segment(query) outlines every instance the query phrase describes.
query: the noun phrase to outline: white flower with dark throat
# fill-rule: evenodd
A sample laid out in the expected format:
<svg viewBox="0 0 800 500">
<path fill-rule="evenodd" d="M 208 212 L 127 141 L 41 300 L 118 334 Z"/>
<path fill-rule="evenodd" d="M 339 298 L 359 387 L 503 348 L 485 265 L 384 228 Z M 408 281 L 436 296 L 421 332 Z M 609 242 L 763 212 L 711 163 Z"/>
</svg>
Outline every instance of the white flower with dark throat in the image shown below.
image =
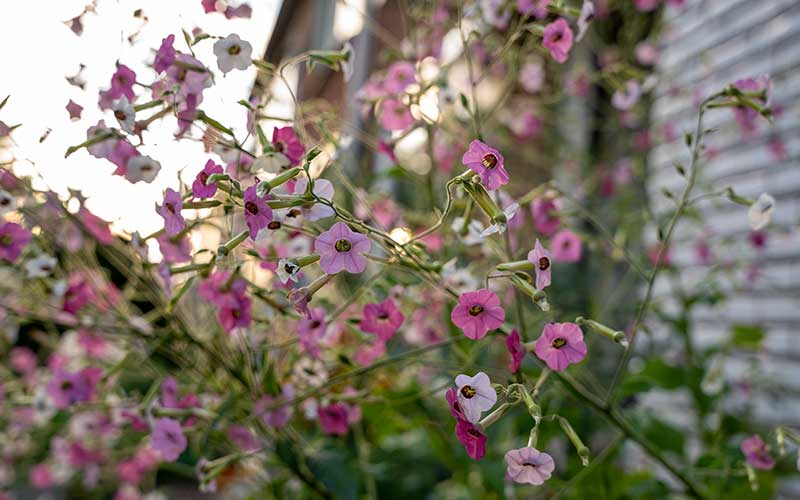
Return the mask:
<svg viewBox="0 0 800 500">
<path fill-rule="evenodd" d="M 458 401 L 467 420 L 473 423 L 478 423 L 483 412 L 492 408 L 497 400 L 497 395 L 495 390 L 492 386 L 489 377 L 483 372 L 478 372 L 475 376 L 471 377 L 467 375 L 461 374 L 456 377 L 455 381 L 457 388 L 457 393 Z"/>
<path fill-rule="evenodd" d="M 0 190 L 0 215 L 10 212 L 16 209 L 17 205 L 16 197 L 7 192 L 3 190 Z"/>
<path fill-rule="evenodd" d="M 576 41 L 580 41 L 585 34 L 594 17 L 595 8 L 593 2 L 589 0 L 585 0 L 583 4 L 580 13 L 577 23 L 578 23 L 578 33 Z"/>
<path fill-rule="evenodd" d="M 751 229 L 755 231 L 761 230 L 769 224 L 776 205 L 776 200 L 769 193 L 762 193 L 754 203 L 750 207 L 748 213 Z"/>
<path fill-rule="evenodd" d="M 132 184 L 141 181 L 150 183 L 155 179 L 161 168 L 161 166 L 159 162 L 146 155 L 139 155 L 130 158 L 127 163 L 127 172 L 125 176 Z"/>
<path fill-rule="evenodd" d="M 298 274 L 301 269 L 295 262 L 289 259 L 283 258 L 279 260 L 276 270 L 278 277 L 283 284 L 285 284 L 290 280 L 296 282 L 298 281 Z"/>
<path fill-rule="evenodd" d="M 120 99 L 114 102 L 112 110 L 115 117 L 119 123 L 121 128 L 127 132 L 133 134 L 135 126 L 135 110 L 127 97 L 123 95 Z"/>
<path fill-rule="evenodd" d="M 282 172 L 291 166 L 291 161 L 287 156 L 279 152 L 269 152 L 255 159 L 251 167 L 251 171 L 257 176 L 264 173 L 269 173 L 274 174 Z"/>
<path fill-rule="evenodd" d="M 246 41 L 240 39 L 238 35 L 234 34 L 230 34 L 225 38 L 217 41 L 212 48 L 217 58 L 217 64 L 220 70 L 224 73 L 228 73 L 234 69 L 245 70 L 252 64 L 252 45 Z"/>
<path fill-rule="evenodd" d="M 40 278 L 49 276 L 54 271 L 57 262 L 55 258 L 45 254 L 39 256 L 26 262 L 25 266 L 28 277 L 33 278 Z"/>
</svg>

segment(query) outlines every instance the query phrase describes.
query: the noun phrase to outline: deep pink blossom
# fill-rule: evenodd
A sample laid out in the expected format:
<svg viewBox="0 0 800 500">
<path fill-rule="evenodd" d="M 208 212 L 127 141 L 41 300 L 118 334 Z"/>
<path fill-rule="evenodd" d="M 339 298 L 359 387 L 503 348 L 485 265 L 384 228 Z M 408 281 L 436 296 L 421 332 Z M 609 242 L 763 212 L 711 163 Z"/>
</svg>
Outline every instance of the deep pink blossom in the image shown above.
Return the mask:
<svg viewBox="0 0 800 500">
<path fill-rule="evenodd" d="M 135 98 L 135 94 L 133 90 L 133 86 L 136 81 L 136 73 L 128 67 L 122 64 L 117 63 L 117 67 L 116 72 L 112 75 L 110 89 L 100 92 L 100 99 L 99 104 L 102 109 L 107 109 L 111 107 L 113 102 L 124 96 L 132 103 Z"/>
<path fill-rule="evenodd" d="M 13 222 L 4 222 L 0 227 L 0 260 L 4 260 L 8 262 L 12 262 L 16 261 L 22 251 L 28 244 L 32 237 L 31 233 L 20 225 Z"/>
<path fill-rule="evenodd" d="M 192 185 L 192 192 L 194 197 L 199 198 L 208 198 L 212 197 L 216 194 L 218 187 L 216 182 L 210 184 L 207 182 L 209 177 L 214 174 L 223 174 L 223 167 L 215 163 L 213 160 L 209 159 L 202 170 L 197 175 Z"/>
<path fill-rule="evenodd" d="M 546 363 L 549 368 L 555 371 L 562 371 L 572 364 L 580 362 L 586 355 L 587 349 L 583 339 L 583 334 L 579 326 L 573 323 L 548 323 L 544 328 L 541 335 L 536 341 L 534 350 L 537 356 Z"/>
<path fill-rule="evenodd" d="M 509 177 L 507 172 L 504 167 L 504 157 L 495 149 L 478 140 L 472 140 L 468 149 L 462 157 L 462 163 L 480 176 L 481 181 L 488 190 L 494 190 L 508 183 Z"/>
<path fill-rule="evenodd" d="M 451 321 L 462 330 L 465 336 L 474 340 L 484 337 L 488 331 L 500 327 L 505 319 L 505 311 L 500 305 L 500 301 L 496 294 L 488 289 L 484 288 L 477 291 L 462 293 L 451 314 Z"/>
<path fill-rule="evenodd" d="M 357 275 L 366 269 L 366 259 L 363 254 L 367 253 L 371 247 L 370 241 L 365 235 L 352 231 L 344 222 L 336 222 L 329 230 L 319 235 L 315 242 L 315 250 L 320 256 L 320 266 L 325 273 L 335 274 L 343 270 Z"/>
<path fill-rule="evenodd" d="M 392 64 L 388 69 L 386 77 L 383 82 L 383 86 L 384 90 L 390 93 L 396 93 L 404 91 L 410 85 L 416 82 L 415 71 L 415 67 L 413 63 L 406 61 L 399 61 Z"/>
<path fill-rule="evenodd" d="M 526 354 L 526 350 L 521 341 L 520 336 L 516 329 L 513 329 L 506 339 L 506 346 L 510 356 L 508 365 L 511 372 L 516 373 L 520 368 Z"/>
<path fill-rule="evenodd" d="M 31 485 L 32 486 L 37 489 L 47 489 L 53 487 L 56 483 L 56 481 L 53 473 L 48 465 L 44 463 L 40 463 L 31 467 L 28 477 Z"/>
<path fill-rule="evenodd" d="M 302 317 L 298 323 L 297 332 L 300 344 L 305 352 L 314 358 L 318 358 L 320 354 L 319 347 L 319 343 L 325 335 L 327 330 L 328 324 L 326 320 L 326 309 L 319 307 L 309 309 L 309 316 Z"/>
<path fill-rule="evenodd" d="M 165 461 L 174 462 L 183 452 L 187 447 L 187 440 L 184 434 L 179 421 L 170 418 L 162 417 L 156 420 L 153 426 L 151 437 L 151 442 L 153 449 L 157 450 Z"/>
<path fill-rule="evenodd" d="M 375 360 L 386 354 L 386 345 L 385 341 L 377 340 L 375 342 L 361 347 L 359 350 L 354 353 L 352 357 L 354 361 L 362 366 L 369 366 L 374 363 Z"/>
<path fill-rule="evenodd" d="M 564 229 L 558 232 L 554 235 L 551 241 L 553 259 L 558 262 L 567 262 L 571 263 L 580 261 L 582 256 L 582 242 L 580 236 L 572 231 Z"/>
<path fill-rule="evenodd" d="M 81 221 L 85 229 L 100 243 L 107 245 L 111 244 L 114 240 L 114 237 L 110 231 L 108 222 L 98 217 L 85 207 L 82 206 L 78 212 L 78 217 Z"/>
<path fill-rule="evenodd" d="M 173 46 L 175 36 L 171 34 L 162 40 L 162 42 L 156 54 L 153 67 L 156 72 L 161 73 L 167 70 L 175 61 L 176 55 L 176 51 Z"/>
<path fill-rule="evenodd" d="M 185 225 L 185 221 L 181 213 L 183 202 L 181 194 L 169 187 L 166 191 L 162 205 L 158 206 L 157 212 L 164 218 L 165 224 L 165 231 L 168 236 L 173 236 L 182 231 Z"/>
<path fill-rule="evenodd" d="M 518 483 L 525 483 L 533 485 L 540 485 L 550 478 L 555 468 L 555 464 L 553 458 L 548 454 L 529 446 L 522 448 L 509 450 L 504 456 L 507 466 L 507 475 L 513 480 Z"/>
<path fill-rule="evenodd" d="M 23 374 L 30 374 L 36 369 L 37 363 L 37 359 L 35 353 L 27 347 L 14 347 L 9 354 L 9 361 L 12 369 Z"/>
<path fill-rule="evenodd" d="M 380 123 L 387 130 L 406 130 L 416 121 L 411 114 L 409 108 L 398 99 L 385 99 L 381 104 Z"/>
<path fill-rule="evenodd" d="M 288 126 L 287 127 L 277 128 L 273 130 L 272 144 L 276 151 L 285 155 L 290 161 L 293 166 L 299 165 L 305 152 L 305 148 L 292 127 Z"/>
<path fill-rule="evenodd" d="M 392 337 L 402 324 L 405 318 L 390 297 L 379 303 L 366 304 L 363 311 L 363 317 L 360 323 L 360 327 L 362 331 L 375 334 L 380 340 L 385 341 Z"/>
<path fill-rule="evenodd" d="M 566 20 L 560 18 L 555 21 L 545 26 L 543 38 L 543 46 L 549 50 L 553 59 L 560 63 L 566 62 L 569 56 L 569 52 L 572 47 L 573 41 L 573 33 Z"/>
<path fill-rule="evenodd" d="M 466 420 L 458 419 L 456 424 L 455 431 L 457 437 L 464 447 L 470 457 L 475 460 L 481 460 L 485 455 L 487 437 L 480 431 L 478 427 Z"/>
<path fill-rule="evenodd" d="M 218 314 L 218 319 L 225 332 L 229 333 L 234 329 L 238 327 L 245 328 L 250 325 L 252 318 L 252 300 L 244 294 L 234 294 L 235 301 L 220 307 Z"/>
<path fill-rule="evenodd" d="M 51 380 L 47 385 L 47 392 L 56 407 L 62 409 L 67 408 L 73 404 L 92 400 L 95 395 L 95 388 L 102 375 L 102 369 L 95 367 L 88 367 L 75 372 L 70 372 L 60 368 L 56 369 Z"/>
<path fill-rule="evenodd" d="M 449 406 L 452 416 L 458 420 L 467 420 L 464 414 L 458 399 L 458 391 L 455 387 L 451 387 L 446 391 L 445 396 Z"/>
<path fill-rule="evenodd" d="M 540 233 L 545 236 L 550 236 L 557 230 L 560 224 L 560 220 L 558 216 L 555 212 L 559 209 L 559 204 L 557 200 L 536 198 L 532 203 L 532 211 L 534 222 L 534 228 Z"/>
<path fill-rule="evenodd" d="M 76 273 L 70 276 L 68 280 L 68 285 L 63 298 L 63 310 L 70 314 L 75 315 L 85 306 L 90 302 L 95 300 L 96 296 L 94 289 L 90 285 L 84 276 Z"/>
<path fill-rule="evenodd" d="M 345 435 L 349 432 L 348 417 L 348 409 L 344 403 L 334 403 L 326 406 L 323 406 L 318 409 L 318 419 L 323 430 L 326 434 L 337 435 Z"/>
<path fill-rule="evenodd" d="M 742 441 L 740 448 L 742 452 L 745 456 L 748 464 L 755 468 L 765 470 L 770 470 L 774 467 L 775 463 L 774 459 L 770 456 L 768 447 L 759 435 L 754 435 L 749 438 Z"/>
<path fill-rule="evenodd" d="M 537 239 L 533 250 L 528 253 L 527 259 L 534 267 L 536 277 L 535 282 L 536 289 L 541 291 L 542 290 L 551 284 L 551 262 L 549 252 L 543 247 L 538 239 Z"/>
<path fill-rule="evenodd" d="M 249 237 L 253 240 L 255 240 L 260 230 L 266 227 L 273 219 L 273 213 L 271 208 L 262 197 L 258 196 L 257 191 L 257 183 L 246 189 L 244 193 L 244 211 L 245 221 L 249 231 Z"/>
</svg>

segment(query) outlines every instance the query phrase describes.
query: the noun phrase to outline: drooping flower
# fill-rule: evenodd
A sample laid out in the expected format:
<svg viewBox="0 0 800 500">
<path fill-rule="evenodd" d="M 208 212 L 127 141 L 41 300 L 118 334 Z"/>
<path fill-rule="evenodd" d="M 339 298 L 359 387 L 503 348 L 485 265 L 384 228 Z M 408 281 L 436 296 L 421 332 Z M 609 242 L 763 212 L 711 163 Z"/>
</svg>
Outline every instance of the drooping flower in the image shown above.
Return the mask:
<svg viewBox="0 0 800 500">
<path fill-rule="evenodd" d="M 542 290 L 551 284 L 551 262 L 549 252 L 543 247 L 537 238 L 534 249 L 529 252 L 527 258 L 530 263 L 534 266 L 536 281 L 535 285 L 537 290 Z"/>
<path fill-rule="evenodd" d="M 156 420 L 153 426 L 151 437 L 151 442 L 152 448 L 160 452 L 161 456 L 165 461 L 174 462 L 183 452 L 187 447 L 187 440 L 184 434 L 179 421 L 170 418 L 162 417 Z"/>
<path fill-rule="evenodd" d="M 138 155 L 130 158 L 126 163 L 127 171 L 125 175 L 126 179 L 132 183 L 136 183 L 142 181 L 150 184 L 157 176 L 161 168 L 160 163 L 149 156 L 145 155 Z"/>
<path fill-rule="evenodd" d="M 520 368 L 526 354 L 526 350 L 521 342 L 520 335 L 515 328 L 508 336 L 506 339 L 506 343 L 507 349 L 510 355 L 509 364 L 509 369 L 512 373 L 516 373 Z"/>
<path fill-rule="evenodd" d="M 320 255 L 320 266 L 325 273 L 335 274 L 343 270 L 357 275 L 366 269 L 366 259 L 363 254 L 369 251 L 371 247 L 371 243 L 367 236 L 353 231 L 343 222 L 337 222 L 327 231 L 318 236 L 315 242 L 315 252 Z"/>
<path fill-rule="evenodd" d="M 553 255 L 554 260 L 558 262 L 567 262 L 571 263 L 580 261 L 582 254 L 582 244 L 580 236 L 572 231 L 564 229 L 558 232 L 554 235 L 551 242 Z"/>
<path fill-rule="evenodd" d="M 572 364 L 578 363 L 586 356 L 587 350 L 580 327 L 574 323 L 548 323 L 544 328 L 541 335 L 536 341 L 534 350 L 537 356 L 546 363 L 549 368 L 555 371 L 562 371 Z"/>
<path fill-rule="evenodd" d="M 398 99 L 384 99 L 381 104 L 380 122 L 384 129 L 392 131 L 397 130 L 406 130 L 416 121 L 410 112 L 409 107 L 404 104 Z"/>
<path fill-rule="evenodd" d="M 309 221 L 314 221 L 329 217 L 334 215 L 334 211 L 330 206 L 320 203 L 312 203 L 307 206 L 305 205 L 298 207 L 305 218 Z M 332 183 L 325 179 L 315 179 L 314 183 L 313 192 L 317 197 L 328 200 L 332 200 L 334 195 L 334 187 Z M 294 186 L 293 193 L 296 195 L 301 195 L 305 193 L 308 185 L 307 179 L 303 177 L 297 180 Z"/>
<path fill-rule="evenodd" d="M 220 70 L 224 73 L 228 73 L 234 69 L 245 70 L 252 64 L 252 45 L 248 42 L 240 39 L 237 34 L 229 34 L 226 38 L 216 41 L 213 47 L 213 51 L 217 59 L 217 64 Z"/>
<path fill-rule="evenodd" d="M 384 90 L 390 93 L 396 93 L 404 91 L 410 85 L 416 82 L 415 72 L 415 68 L 413 63 L 406 61 L 399 61 L 392 64 L 388 69 L 386 77 L 383 82 L 383 86 Z"/>
<path fill-rule="evenodd" d="M 15 222 L 5 222 L 0 227 L 0 260 L 4 260 L 8 262 L 14 262 L 18 258 L 22 251 L 28 244 L 32 238 L 31 232 Z"/>
<path fill-rule="evenodd" d="M 76 403 L 88 401 L 93 399 L 95 395 L 95 388 L 102 375 L 102 369 L 95 367 L 88 367 L 75 372 L 70 372 L 60 368 L 55 369 L 53 377 L 47 385 L 47 392 L 56 407 L 60 409 L 64 409 L 69 407 Z"/>
<path fill-rule="evenodd" d="M 326 434 L 337 435 L 345 435 L 349 432 L 348 417 L 348 410 L 345 404 L 341 403 L 334 403 L 326 406 L 318 407 L 318 418 L 323 430 Z"/>
<path fill-rule="evenodd" d="M 474 340 L 482 338 L 491 330 L 500 327 L 505 319 L 505 313 L 496 294 L 488 289 L 484 288 L 477 291 L 462 293 L 459 297 L 458 302 L 451 314 L 451 321 L 462 330 L 465 336 Z"/>
<path fill-rule="evenodd" d="M 555 466 L 553 458 L 548 454 L 531 447 L 522 448 L 509 450 L 505 455 L 505 459 L 507 466 L 507 475 L 513 480 L 518 483 L 525 483 L 533 485 L 540 485 L 550 478 Z"/>
<path fill-rule="evenodd" d="M 466 420 L 458 419 L 455 428 L 456 436 L 463 445 L 469 456 L 475 460 L 481 460 L 485 455 L 487 437 L 473 424 Z"/>
<path fill-rule="evenodd" d="M 203 199 L 212 197 L 216 194 L 218 187 L 217 182 L 208 184 L 208 178 L 214 174 L 223 174 L 223 167 L 215 163 L 213 160 L 209 159 L 202 170 L 197 175 L 192 184 L 192 192 L 194 197 Z"/>
<path fill-rule="evenodd" d="M 631 109 L 640 99 L 642 92 L 641 85 L 635 80 L 627 80 L 625 84 L 624 88 L 617 89 L 612 97 L 612 105 L 619 110 L 626 111 Z"/>
<path fill-rule="evenodd" d="M 267 226 L 273 218 L 273 213 L 266 201 L 257 194 L 257 183 L 246 189 L 244 193 L 244 213 L 245 219 L 249 232 L 249 237 L 253 240 L 255 240 L 260 230 Z"/>
<path fill-rule="evenodd" d="M 508 183 L 509 177 L 507 172 L 504 167 L 504 157 L 495 149 L 478 140 L 472 140 L 468 149 L 462 157 L 462 163 L 480 176 L 481 181 L 488 190 L 494 190 Z"/>
<path fill-rule="evenodd" d="M 497 400 L 497 395 L 495 390 L 492 386 L 489 377 L 483 372 L 479 372 L 471 377 L 460 373 L 455 380 L 458 393 L 458 402 L 466 420 L 473 423 L 478 423 L 483 412 L 487 411 L 493 407 Z"/>
<path fill-rule="evenodd" d="M 158 213 L 164 218 L 165 224 L 165 231 L 168 236 L 173 236 L 182 231 L 185 225 L 185 221 L 181 213 L 183 202 L 180 193 L 168 187 L 165 193 L 164 199 L 162 205 L 158 206 Z"/>
<path fill-rule="evenodd" d="M 774 467 L 775 463 L 774 459 L 770 456 L 768 447 L 759 435 L 754 435 L 749 438 L 742 441 L 740 448 L 742 452 L 745 456 L 748 463 L 755 468 L 765 470 L 770 470 Z"/>
<path fill-rule="evenodd" d="M 537 198 L 532 203 L 532 213 L 534 220 L 534 227 L 537 231 L 545 236 L 550 236 L 557 230 L 560 224 L 560 219 L 555 212 L 560 208 L 558 200 Z"/>
<path fill-rule="evenodd" d="M 754 203 L 749 207 L 748 214 L 751 228 L 755 231 L 761 230 L 769 224 L 776 205 L 776 200 L 769 193 L 762 193 Z"/>
<path fill-rule="evenodd" d="M 29 260 L 25 265 L 28 278 L 41 278 L 49 276 L 55 270 L 58 261 L 50 255 L 42 254 L 33 259 Z"/>
<path fill-rule="evenodd" d="M 161 73 L 165 71 L 174 63 L 176 55 L 176 51 L 173 46 L 175 35 L 169 35 L 163 39 L 161 44 L 156 54 L 153 67 L 156 72 Z"/>
<path fill-rule="evenodd" d="M 360 323 L 360 329 L 365 332 L 377 335 L 380 340 L 385 341 L 392 337 L 402 324 L 405 318 L 396 305 L 392 298 L 388 298 L 380 303 L 373 303 L 365 305 L 363 312 L 363 317 Z"/>
<path fill-rule="evenodd" d="M 68 112 L 70 119 L 74 121 L 79 120 L 81 117 L 82 112 L 84 108 L 70 99 L 67 105 L 66 104 L 66 109 Z"/>
<path fill-rule="evenodd" d="M 569 56 L 569 52 L 573 44 L 573 33 L 566 20 L 560 18 L 544 27 L 543 46 L 549 50 L 553 59 L 560 63 L 566 62 Z"/>
</svg>

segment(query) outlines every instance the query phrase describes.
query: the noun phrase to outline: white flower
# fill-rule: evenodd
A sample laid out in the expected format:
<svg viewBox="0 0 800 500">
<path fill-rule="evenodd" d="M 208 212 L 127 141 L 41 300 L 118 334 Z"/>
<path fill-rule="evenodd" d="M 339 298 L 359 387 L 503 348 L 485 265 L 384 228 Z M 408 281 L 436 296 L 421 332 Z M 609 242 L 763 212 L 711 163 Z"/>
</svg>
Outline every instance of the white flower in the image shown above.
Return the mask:
<svg viewBox="0 0 800 500">
<path fill-rule="evenodd" d="M 625 89 L 619 89 L 612 95 L 612 105 L 617 109 L 625 111 L 630 109 L 639 101 L 642 92 L 640 84 L 635 80 L 628 80 L 625 84 Z"/>
<path fill-rule="evenodd" d="M 590 24 L 594 17 L 594 5 L 592 1 L 587 0 L 583 3 L 578 20 L 578 33 L 576 41 L 580 41 L 583 37 Z"/>
<path fill-rule="evenodd" d="M 285 285 L 290 280 L 296 282 L 299 280 L 297 275 L 301 268 L 296 263 L 289 259 L 283 258 L 279 260 L 276 268 L 276 272 L 281 282 Z"/>
<path fill-rule="evenodd" d="M 464 217 L 455 217 L 451 226 L 454 232 L 461 236 L 461 242 L 465 245 L 470 246 L 480 244 L 484 241 L 482 234 L 485 228 L 480 222 L 472 218 L 467 225 L 467 233 L 463 235 L 461 234 L 464 224 Z"/>
<path fill-rule="evenodd" d="M 246 41 L 241 40 L 237 34 L 231 34 L 225 38 L 217 41 L 212 48 L 217 58 L 217 64 L 220 70 L 224 73 L 230 72 L 234 69 L 245 70 L 252 64 L 252 45 Z"/>
<path fill-rule="evenodd" d="M 501 30 L 507 29 L 511 13 L 510 9 L 505 8 L 502 0 L 480 0 L 480 7 L 484 18 L 486 22 Z"/>
<path fill-rule="evenodd" d="M 453 258 L 442 266 L 441 274 L 443 282 L 460 293 L 473 290 L 480 288 L 480 282 L 476 276 L 466 268 L 456 269 L 456 260 L 458 259 Z"/>
<path fill-rule="evenodd" d="M 265 172 L 268 173 L 278 173 L 286 169 L 291 165 L 291 161 L 283 153 L 275 152 L 269 152 L 257 158 L 253 163 L 250 170 L 257 176 L 261 173 Z"/>
<path fill-rule="evenodd" d="M 138 155 L 130 158 L 126 163 L 127 171 L 125 177 L 132 183 L 143 181 L 150 184 L 156 177 L 161 168 L 161 166 L 159 162 L 146 155 Z"/>
<path fill-rule="evenodd" d="M 531 57 L 526 60 L 522 66 L 519 75 L 519 82 L 523 89 L 530 93 L 535 93 L 540 91 L 544 85 L 545 81 L 545 74 L 544 65 L 540 57 Z"/>
<path fill-rule="evenodd" d="M 0 215 L 10 212 L 16 209 L 17 205 L 17 201 L 15 197 L 9 193 L 4 190 L 0 190 Z"/>
<path fill-rule="evenodd" d="M 54 257 L 44 254 L 37 257 L 26 262 L 25 266 L 27 274 L 29 278 L 40 278 L 49 276 L 52 273 L 56 266 L 56 260 Z"/>
<path fill-rule="evenodd" d="M 770 222 L 777 201 L 772 196 L 767 193 L 762 193 L 754 203 L 750 207 L 748 214 L 751 228 L 754 230 L 759 230 L 767 226 Z"/>
<path fill-rule="evenodd" d="M 483 372 L 478 372 L 475 376 L 471 377 L 467 375 L 461 374 L 456 377 L 455 381 L 458 391 L 458 400 L 460 405 L 467 420 L 473 423 L 478 423 L 483 412 L 489 410 L 497 402 L 497 395 L 495 390 L 491 385 L 489 377 Z"/>
<path fill-rule="evenodd" d="M 113 112 L 114 116 L 118 121 L 122 129 L 129 133 L 133 134 L 135 125 L 135 110 L 127 97 L 123 95 L 122 97 L 113 104 Z"/>
<path fill-rule="evenodd" d="M 506 222 L 495 223 L 491 225 L 481 232 L 481 237 L 487 237 L 496 233 L 503 234 L 507 228 L 507 224 L 516 214 L 519 208 L 519 204 L 513 203 L 504 210 L 504 214 L 506 218 Z"/>
<path fill-rule="evenodd" d="M 295 363 L 293 371 L 294 376 L 299 383 L 298 385 L 306 386 L 319 387 L 327 381 L 328 375 L 324 365 L 321 360 L 308 357 L 304 357 Z"/>
<path fill-rule="evenodd" d="M 334 215 L 334 210 L 329 206 L 319 203 L 311 203 L 308 207 L 304 205 L 300 207 L 304 217 L 310 221 L 314 221 Z M 315 179 L 314 184 L 313 193 L 320 198 L 328 200 L 332 200 L 334 195 L 334 187 L 332 183 L 325 179 Z M 298 195 L 303 195 L 307 188 L 308 182 L 306 178 L 299 178 L 295 184 L 293 194 Z"/>
</svg>

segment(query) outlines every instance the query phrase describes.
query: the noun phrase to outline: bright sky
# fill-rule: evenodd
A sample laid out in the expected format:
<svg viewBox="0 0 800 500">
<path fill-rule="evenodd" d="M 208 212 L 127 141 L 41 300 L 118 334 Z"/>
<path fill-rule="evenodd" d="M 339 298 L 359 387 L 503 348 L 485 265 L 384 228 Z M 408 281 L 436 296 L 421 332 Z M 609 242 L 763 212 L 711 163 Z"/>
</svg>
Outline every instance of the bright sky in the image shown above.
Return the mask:
<svg viewBox="0 0 800 500">
<path fill-rule="evenodd" d="M 23 123 L 12 135 L 15 142 L 16 171 L 23 174 L 39 173 L 47 184 L 37 184 L 65 194 L 67 187 L 81 190 L 88 199 L 89 208 L 121 229 L 146 233 L 159 228 L 164 223 L 154 210 L 154 202 L 161 201 L 164 188 L 178 186 L 178 172 L 183 170 L 182 179 L 191 181 L 209 157 L 199 143 L 191 141 L 174 142 L 175 120 L 171 119 L 151 126 L 139 151 L 161 162 L 162 170 L 153 184 L 133 183 L 111 174 L 115 168 L 110 162 L 93 158 L 83 149 L 64 160 L 65 149 L 85 141 L 87 128 L 103 117 L 108 125 L 118 126 L 110 111 L 102 112 L 97 106 L 99 90 L 107 88 L 117 60 L 134 69 L 140 82 L 150 83 L 156 74 L 148 66 L 162 39 L 170 34 L 176 34 L 175 48 L 187 52 L 181 29 L 189 31 L 197 27 L 212 35 L 226 36 L 233 32 L 252 44 L 254 58 L 263 53 L 280 5 L 280 0 L 251 0 L 252 18 L 228 20 L 220 13 L 205 14 L 199 0 L 98 0 L 96 12 L 85 15 L 83 36 L 77 36 L 63 23 L 82 12 L 89 0 L 25 0 L 0 4 L 0 47 L 4 47 L 0 83 L 0 99 L 11 94 L 11 98 L 0 114 L 0 119 L 10 125 Z M 215 72 L 216 85 L 206 90 L 201 108 L 211 116 L 241 132 L 245 127 L 245 110 L 235 102 L 247 98 L 257 70 L 252 66 L 246 71 L 235 70 L 224 77 L 218 70 L 212 50 L 213 40 L 207 40 L 194 47 L 197 57 Z M 71 122 L 65 107 L 70 98 L 84 107 L 82 120 Z M 86 90 L 70 85 L 64 77 L 76 75 L 81 63 L 86 65 L 83 75 L 86 82 Z M 139 104 L 149 101 L 149 95 L 136 86 Z M 141 9 L 148 22 L 132 17 L 136 9 Z M 138 32 L 134 45 L 127 42 L 128 36 Z M 53 130 L 41 145 L 39 139 L 49 129 Z"/>
</svg>

